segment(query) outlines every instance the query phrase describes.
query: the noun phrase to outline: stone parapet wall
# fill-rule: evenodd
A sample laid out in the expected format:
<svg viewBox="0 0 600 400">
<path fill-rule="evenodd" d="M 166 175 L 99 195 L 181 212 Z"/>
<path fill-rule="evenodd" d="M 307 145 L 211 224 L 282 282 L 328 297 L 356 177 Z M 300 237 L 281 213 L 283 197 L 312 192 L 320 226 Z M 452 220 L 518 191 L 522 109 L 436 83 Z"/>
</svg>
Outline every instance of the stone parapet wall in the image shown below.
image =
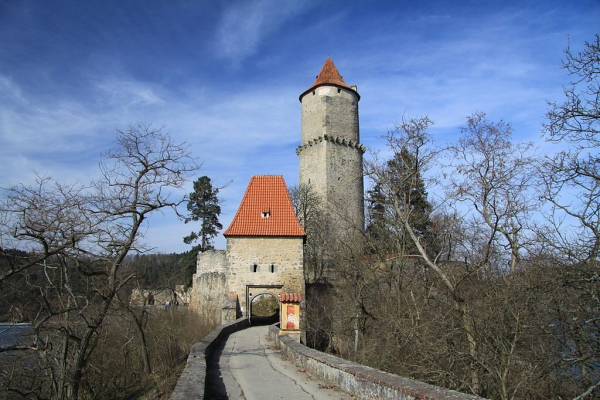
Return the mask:
<svg viewBox="0 0 600 400">
<path fill-rule="evenodd" d="M 483 399 L 477 396 L 461 393 L 381 371 L 308 348 L 295 340 L 285 335 L 281 335 L 278 326 L 269 326 L 269 336 L 273 338 L 276 345 L 292 362 L 329 383 L 334 384 L 341 390 L 360 399 L 403 400 L 454 400 Z"/>
<path fill-rule="evenodd" d="M 201 340 L 193 345 L 190 351 L 185 369 L 184 369 L 169 400 L 201 400 L 205 399 L 205 392 L 207 368 L 207 359 L 209 359 L 222 340 L 232 333 L 249 327 L 249 321 L 243 317 L 231 323 L 220 326 L 213 331 Z"/>
</svg>

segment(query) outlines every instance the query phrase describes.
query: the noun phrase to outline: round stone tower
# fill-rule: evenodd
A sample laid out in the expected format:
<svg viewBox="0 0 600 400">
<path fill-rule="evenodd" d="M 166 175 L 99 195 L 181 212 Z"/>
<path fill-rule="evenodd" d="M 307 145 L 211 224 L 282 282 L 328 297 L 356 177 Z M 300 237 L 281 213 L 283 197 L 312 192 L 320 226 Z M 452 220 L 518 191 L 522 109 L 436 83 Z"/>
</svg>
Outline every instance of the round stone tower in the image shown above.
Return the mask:
<svg viewBox="0 0 600 400">
<path fill-rule="evenodd" d="M 365 148 L 359 141 L 358 101 L 360 97 L 355 86 L 350 87 L 346 84 L 330 58 L 328 58 L 312 86 L 302 93 L 299 98 L 302 105 L 302 144 L 297 149 L 300 166 L 300 185 L 307 185 L 320 196 L 330 218 L 337 237 L 342 237 L 357 230 L 362 230 L 364 226 L 363 161 Z"/>
</svg>

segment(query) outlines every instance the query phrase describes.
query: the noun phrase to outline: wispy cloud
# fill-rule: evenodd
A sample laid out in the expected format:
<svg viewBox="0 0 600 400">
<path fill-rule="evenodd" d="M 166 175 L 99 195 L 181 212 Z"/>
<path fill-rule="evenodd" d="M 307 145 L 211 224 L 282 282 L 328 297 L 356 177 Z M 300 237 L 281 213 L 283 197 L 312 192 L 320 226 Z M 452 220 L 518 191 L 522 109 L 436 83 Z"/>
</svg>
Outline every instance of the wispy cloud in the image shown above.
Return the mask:
<svg viewBox="0 0 600 400">
<path fill-rule="evenodd" d="M 96 84 L 96 88 L 103 93 L 103 99 L 110 104 L 118 104 L 122 106 L 151 105 L 162 104 L 165 102 L 158 93 L 158 89 L 147 83 L 143 83 L 129 79 L 106 78 Z"/>
<path fill-rule="evenodd" d="M 294 17 L 308 7 L 309 3 L 297 1 L 283 3 L 277 0 L 259 0 L 261 1 L 235 2 L 226 9 L 219 23 L 217 33 L 216 52 L 231 60 L 234 64 L 238 64 L 247 57 L 256 53 L 263 39 L 276 31 L 290 19 Z"/>
</svg>

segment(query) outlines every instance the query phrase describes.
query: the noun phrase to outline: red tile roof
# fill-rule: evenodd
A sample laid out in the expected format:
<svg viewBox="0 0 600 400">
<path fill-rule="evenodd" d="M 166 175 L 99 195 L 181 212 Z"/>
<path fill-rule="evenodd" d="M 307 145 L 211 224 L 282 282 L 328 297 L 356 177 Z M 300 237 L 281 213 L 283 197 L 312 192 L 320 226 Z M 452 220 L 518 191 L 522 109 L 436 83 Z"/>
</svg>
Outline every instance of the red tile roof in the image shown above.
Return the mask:
<svg viewBox="0 0 600 400">
<path fill-rule="evenodd" d="M 306 236 L 295 214 L 289 194 L 282 176 L 253 176 L 249 184 L 238 210 L 228 229 L 224 232 L 224 236 L 283 236 L 302 237 Z"/>
<path fill-rule="evenodd" d="M 299 303 L 302 301 L 303 297 L 302 293 L 284 293 L 279 295 L 279 298 L 280 302 L 295 303 Z"/>
<path fill-rule="evenodd" d="M 304 92 L 300 96 L 300 100 L 308 92 L 314 89 L 319 86 L 330 85 L 351 89 L 344 81 L 343 79 L 330 57 L 328 57 L 319 74 L 316 78 L 315 82 Z"/>
<path fill-rule="evenodd" d="M 350 88 L 344 81 L 343 79 L 330 57 L 328 57 L 319 74 L 316 79 L 311 88 L 321 84 L 325 84 L 330 83 L 348 88 Z"/>
</svg>

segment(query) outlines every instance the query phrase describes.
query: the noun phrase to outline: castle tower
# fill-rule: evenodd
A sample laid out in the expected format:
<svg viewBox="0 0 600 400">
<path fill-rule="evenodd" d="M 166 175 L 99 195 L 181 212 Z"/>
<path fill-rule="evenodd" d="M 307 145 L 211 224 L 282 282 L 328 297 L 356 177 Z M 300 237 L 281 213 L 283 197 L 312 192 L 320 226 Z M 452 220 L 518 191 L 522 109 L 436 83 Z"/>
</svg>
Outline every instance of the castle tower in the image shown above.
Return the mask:
<svg viewBox="0 0 600 400">
<path fill-rule="evenodd" d="M 332 222 L 333 232 L 337 238 L 364 228 L 363 157 L 366 148 L 359 141 L 358 101 L 360 97 L 355 86 L 350 87 L 344 81 L 331 59 L 328 57 L 313 85 L 299 96 L 302 110 L 302 143 L 296 151 L 299 156 L 300 184 L 307 185 L 319 195 Z"/>
</svg>

